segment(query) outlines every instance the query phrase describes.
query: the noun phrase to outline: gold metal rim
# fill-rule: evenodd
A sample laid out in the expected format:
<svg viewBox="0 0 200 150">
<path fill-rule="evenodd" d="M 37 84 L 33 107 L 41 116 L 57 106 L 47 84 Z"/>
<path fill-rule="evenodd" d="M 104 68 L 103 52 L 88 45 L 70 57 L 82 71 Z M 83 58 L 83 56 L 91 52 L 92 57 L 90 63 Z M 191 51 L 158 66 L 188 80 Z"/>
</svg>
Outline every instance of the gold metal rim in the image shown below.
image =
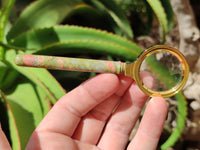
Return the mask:
<svg viewBox="0 0 200 150">
<path fill-rule="evenodd" d="M 189 67 L 187 62 L 183 54 L 178 50 L 174 48 L 167 46 L 162 46 L 159 45 L 152 47 L 144 51 L 139 57 L 135 63 L 134 76 L 136 82 L 139 87 L 143 92 L 152 97 L 159 96 L 166 97 L 170 97 L 176 94 L 183 88 L 187 81 L 189 76 Z M 154 91 L 152 90 L 147 88 L 142 82 L 141 78 L 140 77 L 140 69 L 141 65 L 145 58 L 153 53 L 157 52 L 159 51 L 165 51 L 171 53 L 177 57 L 180 62 L 182 67 L 182 71 L 183 77 L 182 81 L 179 81 L 177 85 L 170 89 L 166 91 L 160 91 L 162 92 Z"/>
</svg>

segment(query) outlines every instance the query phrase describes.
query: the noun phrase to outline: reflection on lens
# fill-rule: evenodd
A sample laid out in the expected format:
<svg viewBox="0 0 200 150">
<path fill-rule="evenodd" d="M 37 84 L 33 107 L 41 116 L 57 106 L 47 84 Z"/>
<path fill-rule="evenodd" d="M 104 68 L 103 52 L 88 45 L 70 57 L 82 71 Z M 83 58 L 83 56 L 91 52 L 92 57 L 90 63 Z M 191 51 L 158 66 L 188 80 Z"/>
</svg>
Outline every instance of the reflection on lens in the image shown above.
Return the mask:
<svg viewBox="0 0 200 150">
<path fill-rule="evenodd" d="M 167 51 L 156 51 L 146 56 L 143 61 L 140 67 L 140 72 L 142 71 L 146 71 L 152 74 L 155 83 L 154 85 L 153 91 L 160 92 L 167 91 L 177 86 L 183 79 L 183 69 L 180 60 L 173 54 Z"/>
</svg>

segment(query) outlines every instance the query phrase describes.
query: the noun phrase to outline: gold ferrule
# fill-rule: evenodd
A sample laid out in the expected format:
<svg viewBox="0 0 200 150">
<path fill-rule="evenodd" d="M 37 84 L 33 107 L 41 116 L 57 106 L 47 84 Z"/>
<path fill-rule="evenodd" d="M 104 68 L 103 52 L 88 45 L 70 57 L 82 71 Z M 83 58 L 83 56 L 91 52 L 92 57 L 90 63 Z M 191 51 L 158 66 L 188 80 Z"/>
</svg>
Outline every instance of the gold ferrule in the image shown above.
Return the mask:
<svg viewBox="0 0 200 150">
<path fill-rule="evenodd" d="M 131 77 L 135 80 L 135 63 L 131 63 L 129 64 L 125 64 L 124 68 L 125 66 L 125 75 Z"/>
</svg>

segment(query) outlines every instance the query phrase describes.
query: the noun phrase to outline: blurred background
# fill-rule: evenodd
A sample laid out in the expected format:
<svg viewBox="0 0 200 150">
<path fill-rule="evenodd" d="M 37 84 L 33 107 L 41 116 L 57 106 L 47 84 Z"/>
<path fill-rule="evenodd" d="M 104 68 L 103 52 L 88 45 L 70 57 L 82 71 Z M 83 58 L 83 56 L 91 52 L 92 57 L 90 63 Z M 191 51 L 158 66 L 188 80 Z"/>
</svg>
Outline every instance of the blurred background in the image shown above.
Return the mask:
<svg viewBox="0 0 200 150">
<path fill-rule="evenodd" d="M 0 121 L 3 129 L 11 144 L 13 149 L 24 149 L 29 138 L 34 129 L 59 98 L 83 82 L 96 74 L 92 73 L 64 71 L 17 67 L 14 63 L 14 59 L 17 53 L 37 54 L 99 59 L 114 60 L 118 60 L 126 62 L 133 62 L 143 50 L 155 45 L 161 44 L 171 46 L 180 50 L 186 58 L 190 67 L 190 75 L 187 83 L 182 92 L 173 97 L 166 99 L 168 106 L 168 113 L 159 144 L 158 149 L 183 150 L 200 150 L 200 46 L 200 0 L 105 0 L 31 0 L 1 0 L 0 3 L 0 102 Z M 130 135 L 130 141 L 137 129 L 137 124 Z"/>
</svg>

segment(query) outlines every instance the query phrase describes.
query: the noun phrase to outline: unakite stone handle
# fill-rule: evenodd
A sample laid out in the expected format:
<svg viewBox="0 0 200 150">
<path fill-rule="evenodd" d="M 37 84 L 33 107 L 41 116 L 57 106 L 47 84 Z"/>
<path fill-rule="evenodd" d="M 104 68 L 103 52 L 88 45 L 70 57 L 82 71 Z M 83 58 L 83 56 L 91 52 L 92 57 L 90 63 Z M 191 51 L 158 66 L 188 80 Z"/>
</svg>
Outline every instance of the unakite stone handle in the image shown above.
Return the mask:
<svg viewBox="0 0 200 150">
<path fill-rule="evenodd" d="M 18 54 L 15 59 L 15 63 L 20 66 L 34 67 L 52 69 L 63 70 L 80 71 L 89 72 L 108 73 L 112 73 L 119 74 L 124 72 L 125 68 L 125 63 L 123 63 L 119 61 L 114 61 L 100 60 L 90 59 L 74 58 L 62 57 L 48 56 L 36 55 L 22 54 Z"/>
</svg>

